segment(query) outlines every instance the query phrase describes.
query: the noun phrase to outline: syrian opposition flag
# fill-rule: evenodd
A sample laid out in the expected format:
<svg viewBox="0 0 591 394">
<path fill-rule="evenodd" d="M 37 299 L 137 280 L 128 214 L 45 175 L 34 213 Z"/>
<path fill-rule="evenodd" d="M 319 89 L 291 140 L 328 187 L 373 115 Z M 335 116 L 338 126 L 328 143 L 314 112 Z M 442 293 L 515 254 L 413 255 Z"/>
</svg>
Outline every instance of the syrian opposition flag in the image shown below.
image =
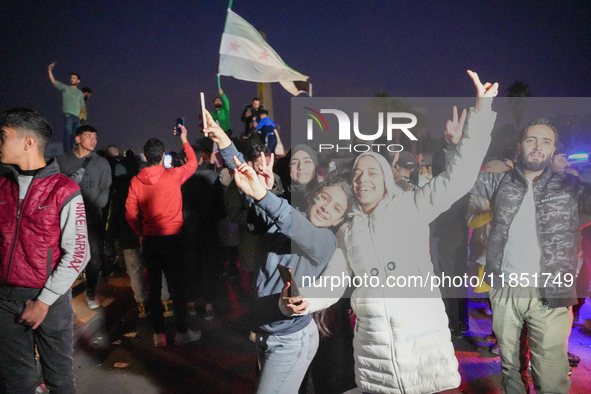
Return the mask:
<svg viewBox="0 0 591 394">
<path fill-rule="evenodd" d="M 271 47 L 254 27 L 230 9 L 229 8 L 220 47 L 219 74 L 246 81 L 263 83 L 268 82 L 278 82 L 294 96 L 304 92 L 311 95 L 311 84 L 307 81 L 308 77 L 290 68 Z"/>
</svg>

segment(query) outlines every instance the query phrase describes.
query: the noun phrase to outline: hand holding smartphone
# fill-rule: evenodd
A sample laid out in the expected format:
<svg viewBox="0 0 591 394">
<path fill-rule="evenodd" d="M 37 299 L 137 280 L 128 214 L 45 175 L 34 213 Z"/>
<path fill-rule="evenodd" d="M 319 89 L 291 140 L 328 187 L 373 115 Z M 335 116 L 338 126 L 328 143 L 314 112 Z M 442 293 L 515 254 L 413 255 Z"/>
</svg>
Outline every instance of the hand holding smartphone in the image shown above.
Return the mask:
<svg viewBox="0 0 591 394">
<path fill-rule="evenodd" d="M 285 266 L 278 264 L 278 269 L 282 280 L 285 285 L 288 281 L 290 283 L 289 292 L 289 297 L 296 297 L 300 296 L 300 292 L 295 279 L 291 270 L 291 269 Z"/>
<path fill-rule="evenodd" d="M 183 117 L 179 117 L 181 118 L 177 118 L 174 134 L 175 135 L 180 136 L 182 132 L 182 126 L 186 125 L 185 124 L 185 118 Z"/>
</svg>

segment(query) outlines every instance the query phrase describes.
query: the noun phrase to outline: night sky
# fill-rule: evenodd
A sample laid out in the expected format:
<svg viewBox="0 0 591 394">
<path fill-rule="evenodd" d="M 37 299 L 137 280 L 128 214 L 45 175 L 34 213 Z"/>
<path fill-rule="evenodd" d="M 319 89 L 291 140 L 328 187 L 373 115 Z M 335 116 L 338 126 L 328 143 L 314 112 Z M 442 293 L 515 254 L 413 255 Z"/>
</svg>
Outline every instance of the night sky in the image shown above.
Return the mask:
<svg viewBox="0 0 591 394">
<path fill-rule="evenodd" d="M 401 97 L 440 97 L 473 96 L 473 88 L 465 70 L 476 70 L 484 80 L 499 81 L 502 96 L 513 81 L 522 80 L 530 86 L 533 95 L 539 97 L 587 97 L 591 88 L 591 1 L 472 2 L 251 1 L 235 0 L 232 9 L 268 36 L 269 43 L 291 67 L 310 77 L 316 97 L 337 97 L 372 96 L 378 91 Z M 140 149 L 147 138 L 161 137 L 169 149 L 180 149 L 180 143 L 170 134 L 176 117 L 186 116 L 190 142 L 197 139 L 198 91 L 205 91 L 208 108 L 217 92 L 216 78 L 219 46 L 227 9 L 226 1 L 144 1 L 140 2 L 70 1 L 49 2 L 4 0 L 0 4 L 0 109 L 19 105 L 34 108 L 49 118 L 55 129 L 54 142 L 62 141 L 61 95 L 48 81 L 47 64 L 58 61 L 53 73 L 58 81 L 67 82 L 71 71 L 80 72 L 83 86 L 92 87 L 93 95 L 88 104 L 89 122 L 99 130 L 99 148 L 114 142 L 122 148 Z M 256 94 L 256 84 L 222 76 L 222 86 L 231 101 L 234 130 L 242 131 L 243 126 L 239 119 L 242 109 Z M 275 118 L 286 138 L 290 125 L 290 95 L 277 84 L 273 84 Z"/>
</svg>

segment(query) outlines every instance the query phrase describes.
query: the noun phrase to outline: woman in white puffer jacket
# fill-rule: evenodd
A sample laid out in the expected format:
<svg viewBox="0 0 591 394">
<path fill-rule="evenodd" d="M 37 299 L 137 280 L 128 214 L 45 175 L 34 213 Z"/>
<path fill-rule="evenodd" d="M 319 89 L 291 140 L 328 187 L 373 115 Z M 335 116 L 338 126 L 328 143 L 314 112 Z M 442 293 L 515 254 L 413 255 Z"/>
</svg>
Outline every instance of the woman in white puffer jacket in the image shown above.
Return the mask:
<svg viewBox="0 0 591 394">
<path fill-rule="evenodd" d="M 431 393 L 460 386 L 460 379 L 444 306 L 438 290 L 429 291 L 433 270 L 429 253 L 429 223 L 469 191 L 474 183 L 490 142 L 490 135 L 496 116 L 491 108 L 492 98 L 496 95 L 498 84 L 481 84 L 476 73 L 469 72 L 477 88 L 477 108 L 470 110 L 464 127 L 465 111 L 459 120 L 454 106 L 454 120 L 447 123 L 445 136 L 452 145 L 461 140 L 445 171 L 419 190 L 393 195 L 394 179 L 389 165 L 383 157 L 374 153 L 365 153 L 358 157 L 353 168 L 352 181 L 358 207 L 352 214 L 352 220 L 338 232 L 339 248 L 320 279 L 312 287 L 300 289 L 307 298 L 285 298 L 279 306 L 285 314 L 304 314 L 323 309 L 335 302 L 344 293 L 345 287 L 335 289 L 329 294 L 326 287 L 318 288 L 319 284 L 335 284 L 334 278 L 352 277 L 366 277 L 363 284 L 354 290 L 351 297 L 352 307 L 357 316 L 354 338 L 356 381 L 362 392 L 383 393 Z M 409 283 L 412 277 L 427 284 L 423 290 L 418 283 Z M 403 285 L 397 278 L 407 281 L 406 288 L 392 287 L 392 283 Z"/>
</svg>

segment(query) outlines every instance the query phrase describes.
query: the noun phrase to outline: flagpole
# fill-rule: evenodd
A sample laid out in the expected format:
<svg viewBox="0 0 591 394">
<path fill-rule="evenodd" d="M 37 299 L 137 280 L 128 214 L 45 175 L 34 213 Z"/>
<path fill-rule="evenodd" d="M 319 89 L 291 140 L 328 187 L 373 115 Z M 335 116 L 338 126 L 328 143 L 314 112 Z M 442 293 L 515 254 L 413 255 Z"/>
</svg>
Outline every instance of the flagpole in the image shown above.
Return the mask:
<svg viewBox="0 0 591 394">
<path fill-rule="evenodd" d="M 218 73 L 217 76 L 218 90 L 222 88 L 221 87 L 220 74 Z M 229 10 L 231 10 L 233 4 L 233 0 L 229 0 L 228 9 Z M 219 72 L 219 63 L 218 65 L 218 70 Z M 227 22 L 227 17 L 226 20 Z"/>
</svg>

